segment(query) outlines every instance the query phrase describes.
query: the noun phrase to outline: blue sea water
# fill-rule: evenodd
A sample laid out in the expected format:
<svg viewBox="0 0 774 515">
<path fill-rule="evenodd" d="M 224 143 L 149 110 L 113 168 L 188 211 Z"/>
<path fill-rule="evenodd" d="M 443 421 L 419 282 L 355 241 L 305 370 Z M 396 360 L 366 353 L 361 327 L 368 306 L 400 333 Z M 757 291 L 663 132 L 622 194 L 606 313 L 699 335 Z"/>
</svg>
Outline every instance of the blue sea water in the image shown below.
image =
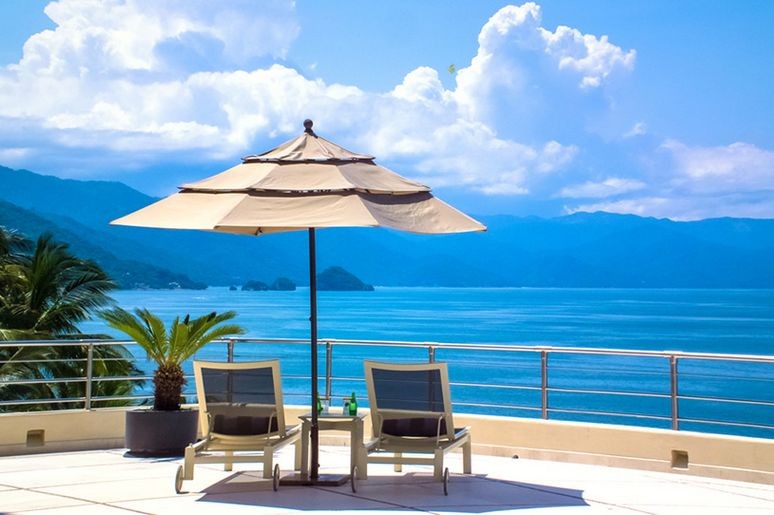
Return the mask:
<svg viewBox="0 0 774 515">
<path fill-rule="evenodd" d="M 549 346 L 774 355 L 774 290 L 458 288 L 401 288 L 379 287 L 373 292 L 319 292 L 319 338 Z M 670 427 L 669 368 L 665 358 L 631 358 L 556 354 L 550 356 L 549 385 L 553 390 L 549 396 L 550 418 Z M 774 366 L 770 364 L 711 362 L 685 359 L 680 362 L 679 408 L 683 429 L 774 437 L 774 430 L 754 426 L 774 426 L 774 408 L 765 405 L 703 402 L 703 396 L 774 402 Z M 245 327 L 252 338 L 309 338 L 309 291 L 303 287 L 293 292 L 245 292 L 211 287 L 203 291 L 118 291 L 113 296 L 123 308 L 146 307 L 168 322 L 178 315 L 196 316 L 213 311 L 236 310 L 236 322 Z M 454 410 L 534 417 L 540 415 L 540 358 L 538 353 L 441 351 L 437 359 L 449 362 L 452 382 L 471 384 L 486 382 L 507 387 L 501 389 L 461 386 L 453 388 Z M 425 351 L 383 348 L 335 348 L 333 397 L 355 392 L 363 398 L 362 359 L 427 360 Z M 308 386 L 308 348 L 301 346 L 279 348 L 237 345 L 237 360 L 281 356 L 287 401 L 305 402 Z M 115 334 L 97 320 L 81 324 L 83 332 Z M 198 358 L 225 359 L 223 347 L 200 352 Z M 741 422 L 752 426 L 719 425 L 708 421 Z M 616 393 L 611 395 L 571 392 L 578 389 Z M 655 397 L 627 394 L 645 392 Z"/>
<path fill-rule="evenodd" d="M 318 292 L 319 336 L 328 338 L 513 344 L 755 354 L 774 355 L 774 290 L 620 289 L 458 288 L 417 288 L 379 287 L 373 292 Z M 213 311 L 235 310 L 238 314 L 236 322 L 244 326 L 251 337 L 308 338 L 309 294 L 305 287 L 292 292 L 254 292 L 230 291 L 226 288 L 210 288 L 202 291 L 180 290 L 124 290 L 112 295 L 123 308 L 146 307 L 168 321 L 178 314 L 195 316 Z M 91 333 L 110 332 L 99 320 L 82 324 L 82 331 Z"/>
</svg>

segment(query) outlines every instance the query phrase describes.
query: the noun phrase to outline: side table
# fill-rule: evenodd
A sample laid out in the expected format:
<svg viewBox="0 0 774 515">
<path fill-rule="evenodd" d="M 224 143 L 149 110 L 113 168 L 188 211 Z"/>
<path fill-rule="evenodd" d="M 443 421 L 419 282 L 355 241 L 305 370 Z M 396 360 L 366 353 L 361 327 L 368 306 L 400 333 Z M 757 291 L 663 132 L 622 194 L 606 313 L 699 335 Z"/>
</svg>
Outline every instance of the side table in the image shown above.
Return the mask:
<svg viewBox="0 0 774 515">
<path fill-rule="evenodd" d="M 350 449 L 350 468 L 357 466 L 357 479 L 367 479 L 366 458 L 366 453 L 363 441 L 363 430 L 366 414 L 348 415 L 324 412 L 318 415 L 318 427 L 320 431 L 329 430 L 349 431 L 351 436 Z M 309 448 L 312 414 L 306 414 L 299 417 L 302 421 L 301 450 L 301 476 L 309 476 Z"/>
</svg>

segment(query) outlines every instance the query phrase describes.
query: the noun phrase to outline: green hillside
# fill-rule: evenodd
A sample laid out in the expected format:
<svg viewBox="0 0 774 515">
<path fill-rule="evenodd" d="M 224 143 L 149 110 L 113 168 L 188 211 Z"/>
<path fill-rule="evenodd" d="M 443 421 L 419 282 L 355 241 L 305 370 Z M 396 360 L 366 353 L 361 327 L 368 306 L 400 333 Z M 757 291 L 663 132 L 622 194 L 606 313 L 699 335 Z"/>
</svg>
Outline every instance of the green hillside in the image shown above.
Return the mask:
<svg viewBox="0 0 774 515">
<path fill-rule="evenodd" d="M 122 288 L 178 288 L 199 289 L 207 287 L 206 283 L 194 281 L 185 276 L 151 264 L 118 258 L 99 243 L 99 236 L 94 230 L 72 221 L 65 221 L 63 226 L 33 212 L 0 200 L 0 226 L 14 229 L 32 239 L 46 232 L 52 233 L 56 240 L 68 243 L 72 252 L 78 256 L 96 261 Z"/>
</svg>

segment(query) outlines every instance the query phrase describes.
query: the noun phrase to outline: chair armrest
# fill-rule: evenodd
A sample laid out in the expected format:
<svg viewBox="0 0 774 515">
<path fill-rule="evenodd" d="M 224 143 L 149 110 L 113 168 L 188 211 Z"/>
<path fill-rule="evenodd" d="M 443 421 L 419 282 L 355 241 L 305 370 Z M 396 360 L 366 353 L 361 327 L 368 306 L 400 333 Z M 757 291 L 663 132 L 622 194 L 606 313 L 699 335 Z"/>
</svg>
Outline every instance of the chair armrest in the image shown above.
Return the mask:
<svg viewBox="0 0 774 515">
<path fill-rule="evenodd" d="M 466 427 L 458 428 L 454 428 L 454 439 L 456 440 L 470 435 L 470 426 L 464 426 Z"/>
<path fill-rule="evenodd" d="M 301 431 L 302 425 L 300 423 L 288 429 L 286 428 L 285 436 L 291 436 Z"/>
<path fill-rule="evenodd" d="M 268 421 L 266 437 L 269 438 L 272 432 L 272 423 L 275 418 L 276 418 L 277 414 L 276 410 L 271 413 L 271 414 Z"/>
<path fill-rule="evenodd" d="M 437 426 L 436 441 L 436 445 L 440 445 L 441 437 L 441 425 L 444 420 L 444 415 L 440 415 L 439 417 L 438 415 Z M 448 433 L 448 429 L 447 427 L 447 431 Z"/>
</svg>

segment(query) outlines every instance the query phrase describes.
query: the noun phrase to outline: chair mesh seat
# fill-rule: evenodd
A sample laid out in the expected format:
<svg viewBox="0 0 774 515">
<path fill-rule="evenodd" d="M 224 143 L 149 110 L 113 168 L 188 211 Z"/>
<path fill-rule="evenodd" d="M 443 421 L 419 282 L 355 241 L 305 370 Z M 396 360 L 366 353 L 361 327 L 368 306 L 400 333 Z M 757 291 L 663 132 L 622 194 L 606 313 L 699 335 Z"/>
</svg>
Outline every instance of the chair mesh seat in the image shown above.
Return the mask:
<svg viewBox="0 0 774 515">
<path fill-rule="evenodd" d="M 212 432 L 224 435 L 234 436 L 265 435 L 266 433 L 278 431 L 278 425 L 276 417 L 264 416 L 253 416 L 241 414 L 237 415 L 229 415 L 225 413 L 221 413 L 213 415 Z M 234 407 L 234 411 L 240 408 Z M 271 420 L 271 429 L 269 426 Z"/>
<path fill-rule="evenodd" d="M 382 426 L 382 433 L 390 436 L 411 437 L 434 437 L 446 434 L 446 424 L 444 419 L 440 419 L 440 433 L 439 430 L 439 421 L 437 418 L 421 417 L 412 417 L 410 418 L 391 419 L 383 421 Z"/>
</svg>

